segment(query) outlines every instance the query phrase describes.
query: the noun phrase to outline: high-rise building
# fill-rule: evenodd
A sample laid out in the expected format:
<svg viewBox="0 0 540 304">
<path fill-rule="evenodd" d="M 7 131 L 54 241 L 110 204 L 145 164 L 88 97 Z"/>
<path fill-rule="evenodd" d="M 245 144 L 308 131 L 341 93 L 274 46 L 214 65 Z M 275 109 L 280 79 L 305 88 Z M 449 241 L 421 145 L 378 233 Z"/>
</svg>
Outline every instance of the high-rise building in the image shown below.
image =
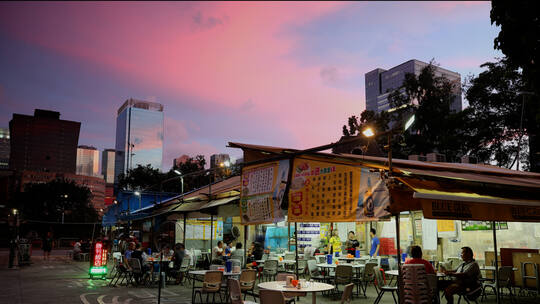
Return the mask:
<svg viewBox="0 0 540 304">
<path fill-rule="evenodd" d="M 149 164 L 155 169 L 161 170 L 162 166 L 163 142 L 163 105 L 156 103 L 143 101 L 132 99 L 128 99 L 118 110 L 117 114 L 116 139 L 115 174 L 115 184 L 120 173 L 125 173 L 130 169 L 141 165 L 145 166 Z"/>
<path fill-rule="evenodd" d="M 177 167 L 184 163 L 188 162 L 189 158 L 190 158 L 189 156 L 184 154 L 184 155 L 181 156 L 177 158 L 173 159 L 173 167 Z"/>
<path fill-rule="evenodd" d="M 228 154 L 215 154 L 210 156 L 210 168 L 220 167 L 222 163 L 229 162 L 230 164 L 230 158 Z"/>
<path fill-rule="evenodd" d="M 18 114 L 14 114 L 9 124 L 10 130 L 10 151 L 9 168 L 13 170 L 25 170 L 55 172 L 75 173 L 76 169 L 76 165 L 77 147 L 81 122 L 68 121 L 60 119 L 60 113 L 52 111 L 36 109 L 33 116 Z"/>
<path fill-rule="evenodd" d="M 107 184 L 112 184 L 114 183 L 115 171 L 115 152 L 117 152 L 113 149 L 106 149 L 102 151 L 101 164 L 101 173 L 104 177 L 105 180 Z"/>
<path fill-rule="evenodd" d="M 9 167 L 10 145 L 10 136 L 9 129 L 5 128 L 0 128 L 0 169 L 8 169 Z"/>
<path fill-rule="evenodd" d="M 403 63 L 388 70 L 377 68 L 365 74 L 366 110 L 370 110 L 375 112 L 388 111 L 390 108 L 388 97 L 390 93 L 402 85 L 406 74 L 410 73 L 418 76 L 421 72 L 423 68 L 430 64 L 414 59 Z M 436 76 L 442 76 L 451 81 L 454 85 L 455 95 L 454 100 L 451 105 L 451 110 L 457 111 L 461 111 L 462 107 L 461 92 L 461 78 L 460 74 L 434 65 L 434 71 Z"/>
<path fill-rule="evenodd" d="M 99 151 L 94 147 L 81 145 L 77 147 L 77 155 L 76 174 L 80 175 L 89 176 L 100 176 L 99 169 Z"/>
</svg>

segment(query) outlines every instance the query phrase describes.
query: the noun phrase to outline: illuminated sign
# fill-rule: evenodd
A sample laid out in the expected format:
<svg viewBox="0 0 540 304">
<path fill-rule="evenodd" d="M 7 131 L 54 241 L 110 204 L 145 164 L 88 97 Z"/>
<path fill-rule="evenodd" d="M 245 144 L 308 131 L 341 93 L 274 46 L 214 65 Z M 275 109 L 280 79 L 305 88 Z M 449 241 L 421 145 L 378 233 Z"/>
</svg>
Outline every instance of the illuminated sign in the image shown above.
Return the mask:
<svg viewBox="0 0 540 304">
<path fill-rule="evenodd" d="M 106 264 L 107 266 L 107 250 L 103 248 L 103 243 L 101 242 L 97 242 L 94 247 L 94 253 L 93 258 L 92 267 L 90 267 L 90 276 L 98 274 L 105 275 L 107 271 Z"/>
</svg>

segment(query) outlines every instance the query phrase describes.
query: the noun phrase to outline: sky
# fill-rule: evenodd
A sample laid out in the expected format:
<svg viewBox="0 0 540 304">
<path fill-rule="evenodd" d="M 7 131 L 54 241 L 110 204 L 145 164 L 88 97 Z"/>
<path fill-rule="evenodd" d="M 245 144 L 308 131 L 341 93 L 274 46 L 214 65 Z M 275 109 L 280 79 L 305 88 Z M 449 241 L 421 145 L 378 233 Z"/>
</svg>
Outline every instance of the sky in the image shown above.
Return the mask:
<svg viewBox="0 0 540 304">
<path fill-rule="evenodd" d="M 348 116 L 361 114 L 365 107 L 364 74 L 376 68 L 390 68 L 411 59 L 429 62 L 432 58 L 442 67 L 460 73 L 462 77 L 482 72 L 480 65 L 503 55 L 493 49 L 493 40 L 500 30 L 489 22 L 490 2 L 252 2 L 199 2 L 169 3 L 151 2 L 77 3 L 31 2 L 0 3 L 0 127 L 7 127 L 13 113 L 32 114 L 35 108 L 59 111 L 62 119 L 82 122 L 79 144 L 95 146 L 99 149 L 114 148 L 117 110 L 128 97 L 164 104 L 164 136 L 163 169 L 168 171 L 175 156 L 204 154 L 208 163 L 211 153 L 229 153 L 233 159 L 241 157 L 241 150 L 226 147 L 229 141 L 295 148 L 307 148 L 338 141 Z"/>
</svg>

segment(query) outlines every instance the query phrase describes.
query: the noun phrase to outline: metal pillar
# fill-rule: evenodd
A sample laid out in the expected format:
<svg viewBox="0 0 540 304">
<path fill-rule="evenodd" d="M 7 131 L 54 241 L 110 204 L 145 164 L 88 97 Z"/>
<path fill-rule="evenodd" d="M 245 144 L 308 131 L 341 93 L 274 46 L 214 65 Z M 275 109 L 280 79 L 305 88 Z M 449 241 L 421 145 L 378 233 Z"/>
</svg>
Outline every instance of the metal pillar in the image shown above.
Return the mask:
<svg viewBox="0 0 540 304">
<path fill-rule="evenodd" d="M 247 267 L 247 247 L 248 229 L 248 225 L 244 225 L 244 262 L 244 267 Z"/>
<path fill-rule="evenodd" d="M 494 279 L 495 277 L 495 283 L 496 303 L 500 304 L 500 296 L 498 280 L 498 264 L 497 249 L 496 234 L 496 230 L 495 221 L 492 221 L 493 238 L 494 246 L 495 266 Z"/>
<path fill-rule="evenodd" d="M 295 229 L 294 233 L 295 237 L 295 257 L 296 255 L 295 264 L 295 268 L 296 278 L 299 279 L 298 266 L 298 235 L 297 222 L 295 222 L 294 225 L 295 225 Z"/>
<path fill-rule="evenodd" d="M 291 246 L 290 241 L 291 237 L 290 236 L 291 232 L 290 234 L 291 231 L 290 230 L 291 226 L 290 228 L 290 223 L 289 221 L 287 222 L 288 226 L 288 246 L 287 251 L 290 251 L 291 250 L 290 247 Z"/>
<path fill-rule="evenodd" d="M 210 244 L 210 248 L 212 254 L 213 248 L 213 220 L 213 215 L 211 215 L 211 227 Z M 210 258 L 210 260 L 212 259 L 212 255 Z M 212 261 L 210 261 L 211 264 Z"/>
<path fill-rule="evenodd" d="M 397 295 L 398 293 L 398 303 L 401 304 L 402 302 L 401 291 L 402 293 L 402 283 L 401 285 L 402 279 L 401 259 L 400 244 L 400 217 L 399 212 L 396 216 L 396 233 L 397 253 L 396 253 L 398 261 L 398 279 L 397 283 L 398 289 Z"/>
<path fill-rule="evenodd" d="M 183 220 L 183 242 L 185 247 L 186 245 L 186 227 L 187 223 L 186 225 L 187 220 L 186 217 L 187 219 L 186 213 L 184 213 L 183 218 L 184 222 Z"/>
</svg>

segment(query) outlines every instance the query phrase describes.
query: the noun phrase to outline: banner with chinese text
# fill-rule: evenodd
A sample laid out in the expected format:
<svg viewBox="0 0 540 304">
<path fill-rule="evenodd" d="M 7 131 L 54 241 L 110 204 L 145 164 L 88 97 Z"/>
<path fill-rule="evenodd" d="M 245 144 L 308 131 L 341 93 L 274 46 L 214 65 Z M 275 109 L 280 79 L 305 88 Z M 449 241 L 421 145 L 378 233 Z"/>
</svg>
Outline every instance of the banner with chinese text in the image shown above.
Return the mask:
<svg viewBox="0 0 540 304">
<path fill-rule="evenodd" d="M 279 222 L 284 220 L 284 213 L 281 207 L 287 183 L 289 170 L 289 160 L 283 160 L 272 162 L 261 165 L 249 166 L 242 169 L 242 189 L 240 203 L 241 219 L 243 224 L 258 224 Z"/>
<path fill-rule="evenodd" d="M 325 222 L 329 221 L 336 222 L 348 222 L 377 220 L 381 217 L 390 215 L 386 210 L 389 204 L 389 194 L 386 186 L 379 172 L 371 172 L 367 169 L 344 164 L 304 158 L 298 158 L 294 160 L 292 180 L 289 195 L 289 208 L 288 213 L 289 221 L 304 222 Z"/>
</svg>

